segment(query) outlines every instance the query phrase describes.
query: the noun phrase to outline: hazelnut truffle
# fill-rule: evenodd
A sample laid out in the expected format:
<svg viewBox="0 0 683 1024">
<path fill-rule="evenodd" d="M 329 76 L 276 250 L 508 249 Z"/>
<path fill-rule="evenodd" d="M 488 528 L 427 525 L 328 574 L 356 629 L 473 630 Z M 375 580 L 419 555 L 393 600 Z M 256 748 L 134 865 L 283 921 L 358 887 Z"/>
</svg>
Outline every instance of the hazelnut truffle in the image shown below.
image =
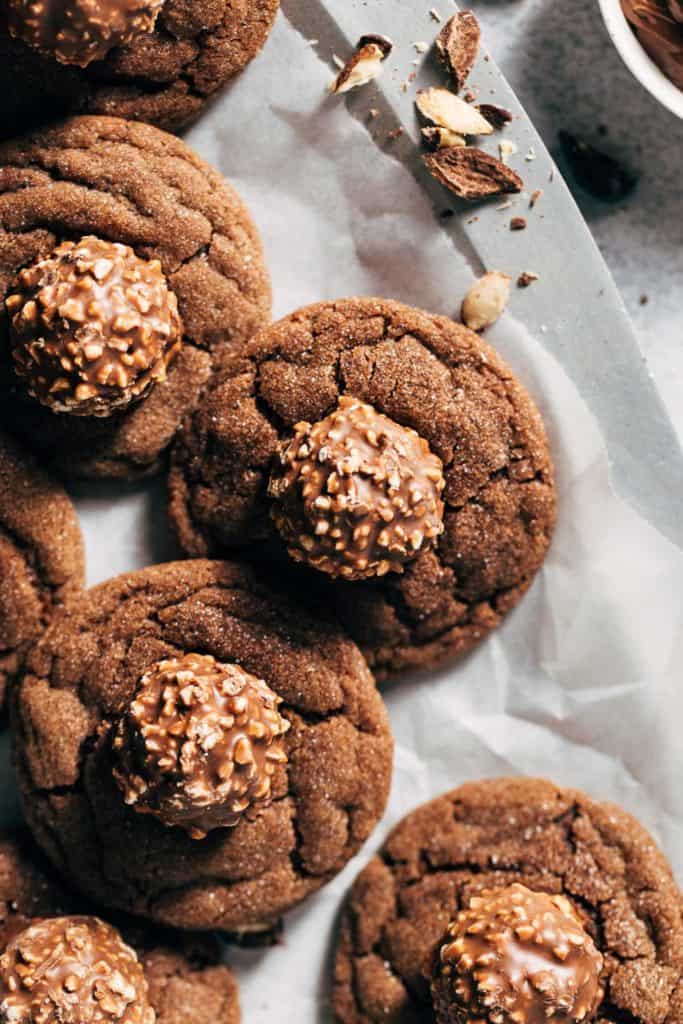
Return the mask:
<svg viewBox="0 0 683 1024">
<path fill-rule="evenodd" d="M 249 807 L 266 804 L 270 800 L 272 778 L 277 766 L 287 761 L 283 740 L 290 723 L 279 714 L 280 699 L 265 683 L 234 664 L 222 664 L 211 656 L 189 654 L 155 663 L 143 675 L 135 697 L 117 727 L 113 743 L 115 762 L 114 775 L 127 803 L 137 811 L 155 815 L 164 825 L 182 827 L 195 839 L 203 839 L 211 829 L 236 826 Z"/>
<path fill-rule="evenodd" d="M 94 61 L 102 59 L 115 47 L 127 44 L 139 36 L 152 31 L 164 0 L 8 0 L 8 23 L 11 34 L 42 54 L 63 63 L 85 67 Z"/>
<path fill-rule="evenodd" d="M 426 546 L 432 544 L 443 530 L 443 503 L 440 496 L 445 486 L 441 461 L 415 431 L 400 425 L 367 404 L 348 396 L 342 396 L 335 411 L 314 425 L 304 422 L 295 425 L 293 438 L 283 446 L 271 474 L 269 493 L 274 500 L 270 513 L 291 557 L 335 577 L 353 581 L 399 571 Z"/>
<path fill-rule="evenodd" d="M 181 346 L 182 332 L 176 297 L 168 287 L 158 260 L 141 260 L 130 247 L 88 236 L 76 243 L 64 241 L 51 255 L 18 272 L 16 287 L 5 301 L 10 320 L 10 343 L 16 372 L 34 398 L 55 412 L 84 416 L 107 416 L 141 398 L 153 384 L 166 380 L 167 367 Z"/>
<path fill-rule="evenodd" d="M 432 981 L 432 995 L 438 1024 L 459 1024 L 474 1019 L 500 1024 L 546 1024 L 553 1021 L 566 1023 L 587 1021 L 594 1017 L 604 994 L 600 981 L 603 959 L 569 901 L 563 896 L 533 892 L 521 884 L 514 884 L 505 889 L 485 892 L 471 900 L 468 908 L 459 913 L 448 929 L 447 937 L 439 952 Z"/>
<path fill-rule="evenodd" d="M 73 916 L 38 920 L 14 936 L 0 958 L 0 1020 L 21 1024 L 154 1024 L 156 1016 L 149 1002 L 147 982 L 135 952 L 125 944 L 116 930 L 97 918 Z"/>
</svg>

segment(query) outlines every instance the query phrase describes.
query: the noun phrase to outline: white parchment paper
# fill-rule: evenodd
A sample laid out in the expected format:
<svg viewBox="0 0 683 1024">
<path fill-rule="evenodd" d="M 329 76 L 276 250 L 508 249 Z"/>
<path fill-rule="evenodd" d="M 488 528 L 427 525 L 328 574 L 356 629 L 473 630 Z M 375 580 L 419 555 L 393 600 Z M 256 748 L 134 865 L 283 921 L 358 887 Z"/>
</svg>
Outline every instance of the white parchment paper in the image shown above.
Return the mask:
<svg viewBox="0 0 683 1024">
<path fill-rule="evenodd" d="M 576 382 L 551 353 L 550 338 L 582 347 L 597 376 L 606 371 L 595 336 L 574 337 L 571 323 L 549 321 L 534 337 L 518 319 L 540 299 L 542 282 L 515 298 L 513 309 L 488 336 L 536 397 L 546 418 L 557 468 L 561 515 L 550 556 L 532 591 L 497 633 L 464 662 L 418 678 L 407 678 L 385 690 L 396 740 L 395 776 L 388 813 L 364 851 L 335 882 L 288 918 L 283 945 L 271 950 L 228 953 L 239 974 L 245 1022 L 260 1024 L 280 1018 L 306 1024 L 323 1020 L 335 917 L 351 880 L 391 828 L 410 808 L 467 779 L 504 774 L 541 774 L 622 804 L 654 831 L 683 882 L 683 678 L 683 550 L 661 534 L 642 512 L 649 495 L 641 493 L 638 512 L 614 491 L 609 465 L 621 454 L 606 447 L 607 425 L 592 413 Z M 276 316 L 307 302 L 353 294 L 387 295 L 445 314 L 456 314 L 465 289 L 482 266 L 481 250 L 459 226 L 436 217 L 433 202 L 449 207 L 447 195 L 425 185 L 415 172 L 417 151 L 408 137 L 383 146 L 375 144 L 353 103 L 328 96 L 330 40 L 344 44 L 344 34 L 319 6 L 307 33 L 287 2 L 264 54 L 214 103 L 187 140 L 231 179 L 249 203 L 263 236 L 273 275 Z M 163 482 L 143 486 L 79 485 L 74 491 L 86 535 L 90 583 L 174 555 L 163 514 Z M 407 46 L 387 63 L 385 87 L 397 95 L 417 53 Z M 377 26 L 370 2 L 365 30 L 384 29 L 391 4 L 404 9 L 399 0 L 376 0 Z M 422 9 L 414 14 L 414 40 L 433 38 L 437 26 Z M 544 268 L 546 253 L 526 250 L 535 267 L 501 265 L 510 272 Z M 5 820 L 17 813 L 10 780 L 1 793 Z M 533 173 L 550 177 L 550 159 L 541 152 Z M 342 20 L 349 12 L 341 0 L 326 6 Z M 390 110 L 382 105 L 385 135 L 393 128 Z M 327 42 L 309 43 L 317 28 L 325 31 Z M 491 232 L 510 233 L 502 217 Z M 585 289 L 592 288 L 590 262 L 585 269 Z"/>
</svg>

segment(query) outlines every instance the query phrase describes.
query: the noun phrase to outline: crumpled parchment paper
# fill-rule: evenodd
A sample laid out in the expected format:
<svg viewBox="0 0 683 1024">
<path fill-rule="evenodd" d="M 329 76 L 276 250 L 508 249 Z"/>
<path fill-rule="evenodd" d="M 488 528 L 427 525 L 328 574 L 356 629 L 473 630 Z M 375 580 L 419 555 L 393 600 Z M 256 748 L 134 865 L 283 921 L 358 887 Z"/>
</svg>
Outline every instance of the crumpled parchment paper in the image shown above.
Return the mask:
<svg viewBox="0 0 683 1024">
<path fill-rule="evenodd" d="M 561 514 L 551 553 L 530 594 L 496 634 L 462 663 L 396 683 L 385 690 L 396 740 L 395 777 L 388 813 L 363 852 L 332 885 L 287 918 L 283 944 L 270 950 L 228 953 L 239 974 L 245 1021 L 255 1024 L 281 1019 L 307 1024 L 324 1019 L 335 918 L 347 887 L 390 828 L 414 806 L 467 779 L 513 773 L 545 775 L 624 805 L 654 831 L 683 881 L 683 672 L 683 549 L 654 526 L 666 511 L 666 479 L 657 499 L 634 478 L 629 502 L 617 494 L 611 481 L 618 467 L 634 463 L 635 432 L 624 429 L 616 445 L 612 417 L 623 416 L 618 396 L 589 408 L 585 375 L 571 368 L 587 364 L 597 379 L 610 373 L 600 341 L 609 319 L 577 335 L 571 321 L 552 317 L 552 299 L 542 273 L 552 257 L 528 230 L 523 251 L 510 250 L 508 214 L 487 210 L 485 228 L 467 231 L 469 212 L 444 221 L 437 212 L 453 205 L 447 194 L 420 177 L 418 152 L 409 135 L 390 143 L 393 109 L 377 93 L 379 145 L 373 141 L 356 104 L 373 101 L 329 97 L 331 48 L 349 44 L 338 24 L 354 15 L 364 31 L 386 30 L 392 6 L 404 37 L 403 51 L 388 60 L 382 84 L 405 104 L 400 87 L 418 54 L 404 40 L 432 39 L 438 27 L 425 10 L 405 11 L 398 0 L 311 5 L 309 25 L 301 3 L 286 2 L 264 54 L 213 103 L 187 140 L 229 177 L 250 204 L 263 236 L 273 275 L 276 316 L 310 301 L 354 294 L 384 295 L 455 316 L 464 292 L 484 264 L 511 272 L 535 268 L 542 280 L 514 298 L 512 309 L 488 335 L 538 400 L 548 426 L 557 470 Z M 91 583 L 174 555 L 163 514 L 163 481 L 144 486 L 82 485 L 73 488 L 85 530 Z M 4 821 L 15 818 L 16 803 L 9 776 L 1 794 Z M 643 371 L 636 358 L 619 367 L 626 391 Z M 545 151 L 536 154 L 533 173 L 549 180 L 553 167 Z M 588 295 L 594 284 L 590 258 L 576 272 Z M 653 446 L 663 440 L 653 412 Z M 539 328 L 538 303 L 551 312 Z M 515 166 L 524 170 L 525 140 Z M 532 336 L 519 318 L 537 325 Z M 573 358 L 557 359 L 566 346 Z M 551 189 L 545 214 L 554 209 Z"/>
</svg>

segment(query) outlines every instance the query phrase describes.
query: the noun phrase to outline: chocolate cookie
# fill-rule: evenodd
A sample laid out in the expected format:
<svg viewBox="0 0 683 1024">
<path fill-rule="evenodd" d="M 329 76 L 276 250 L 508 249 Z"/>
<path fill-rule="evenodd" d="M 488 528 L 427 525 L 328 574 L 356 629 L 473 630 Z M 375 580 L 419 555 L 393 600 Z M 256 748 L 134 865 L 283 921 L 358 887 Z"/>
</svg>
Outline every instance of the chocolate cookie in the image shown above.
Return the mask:
<svg viewBox="0 0 683 1024">
<path fill-rule="evenodd" d="M 56 608 L 81 588 L 84 578 L 84 554 L 82 538 L 76 512 L 65 492 L 37 465 L 32 457 L 6 435 L 0 433 L 0 709 L 4 705 L 5 689 L 21 668 L 28 648 L 45 629 Z"/>
<path fill-rule="evenodd" d="M 290 594 L 264 581 L 263 574 L 232 563 L 188 561 L 146 569 L 102 584 L 71 604 L 34 649 L 13 703 L 17 762 L 24 809 L 36 837 L 58 868 L 95 901 L 175 926 L 244 932 L 269 930 L 283 913 L 335 876 L 366 839 L 384 810 L 391 775 L 392 743 L 386 710 L 360 652 L 335 624 L 292 603 Z"/>
<path fill-rule="evenodd" d="M 124 940 L 136 951 L 148 988 L 148 1000 L 156 1014 L 156 1024 L 185 1024 L 188 1020 L 196 1024 L 239 1024 L 240 1012 L 236 982 L 230 970 L 220 963 L 220 946 L 208 936 L 184 936 L 156 929 L 153 933 L 136 923 L 118 917 L 114 922 Z M 0 839 L 0 953 L 5 951 L 9 943 L 38 920 L 48 921 L 67 916 L 92 914 L 93 910 L 58 883 L 27 840 L 22 837 Z M 3 989 L 4 972 L 0 971 L 0 997 Z M 114 1016 L 112 1020 L 124 1019 Z"/>
<path fill-rule="evenodd" d="M 242 201 L 221 176 L 175 138 L 148 126 L 107 117 L 82 117 L 0 148 L 0 344 L 1 420 L 68 476 L 136 478 L 157 470 L 184 414 L 196 404 L 202 387 L 222 353 L 241 344 L 269 319 L 270 287 L 257 231 Z M 77 409 L 73 395 L 88 399 Z M 82 350 L 66 349 L 77 338 Z"/>
<path fill-rule="evenodd" d="M 347 1024 L 369 1024 L 390 1020 L 408 1024 L 464 1019 L 456 1001 L 481 995 L 477 1018 L 525 1022 L 540 1018 L 568 1022 L 576 1019 L 649 1024 L 679 1024 L 683 1019 L 683 899 L 666 860 L 642 825 L 613 804 L 595 801 L 584 794 L 535 779 L 498 779 L 467 784 L 415 810 L 397 826 L 381 851 L 357 878 L 344 909 L 334 971 L 333 1006 L 337 1021 Z M 537 907 L 548 930 L 535 934 Z M 572 1003 L 571 995 L 580 997 L 581 1006 Z M 547 938 L 555 948 L 543 949 Z"/>
<path fill-rule="evenodd" d="M 46 39 L 47 32 L 24 31 L 20 22 L 28 0 L 2 0 L 0 39 L 0 86 L 3 96 L 3 115 L 0 134 L 6 138 L 71 112 L 110 115 L 147 122 L 168 130 L 179 130 L 195 119 L 209 98 L 260 51 L 273 25 L 280 0 L 170 0 L 149 2 L 151 17 L 122 44 L 110 49 L 116 34 L 103 33 L 107 45 L 90 53 L 61 53 L 59 61 L 55 56 L 56 39 Z M 128 8 L 137 13 L 143 4 L 125 4 L 120 0 L 108 0 L 106 5 L 100 0 L 101 9 Z M 8 13 L 13 17 L 12 28 L 20 37 L 13 38 L 7 26 Z M 92 41 L 94 32 L 81 32 L 79 38 Z M 89 6 L 81 3 L 76 13 L 83 17 Z M 94 61 L 83 67 L 78 65 L 94 56 Z M 54 15 L 55 3 L 47 9 Z"/>
<path fill-rule="evenodd" d="M 308 572 L 303 585 L 322 589 L 321 600 L 335 602 L 341 618 L 380 678 L 405 668 L 436 665 L 447 657 L 463 654 L 495 627 L 527 590 L 548 549 L 555 519 L 553 472 L 543 425 L 531 398 L 491 347 L 464 326 L 384 299 L 351 299 L 308 307 L 261 331 L 244 351 L 235 351 L 211 384 L 200 407 L 186 420 L 173 452 L 169 488 L 170 516 L 183 549 L 190 555 L 214 554 L 236 545 L 248 547 L 250 556 L 291 557 L 323 571 Z"/>
</svg>

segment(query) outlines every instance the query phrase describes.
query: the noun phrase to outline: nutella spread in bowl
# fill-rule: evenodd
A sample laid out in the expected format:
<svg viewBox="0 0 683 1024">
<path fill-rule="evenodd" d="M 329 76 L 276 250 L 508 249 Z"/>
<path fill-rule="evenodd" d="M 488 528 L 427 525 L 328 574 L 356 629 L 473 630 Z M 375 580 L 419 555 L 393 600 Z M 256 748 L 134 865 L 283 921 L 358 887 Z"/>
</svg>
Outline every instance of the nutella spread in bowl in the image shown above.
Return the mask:
<svg viewBox="0 0 683 1024">
<path fill-rule="evenodd" d="M 624 12 L 639 41 L 654 62 L 679 89 L 683 89 L 683 0 L 621 0 Z"/>
<path fill-rule="evenodd" d="M 664 106 L 683 120 L 683 0 L 599 0 L 605 24 L 614 44 L 627 67 L 645 88 Z"/>
</svg>

